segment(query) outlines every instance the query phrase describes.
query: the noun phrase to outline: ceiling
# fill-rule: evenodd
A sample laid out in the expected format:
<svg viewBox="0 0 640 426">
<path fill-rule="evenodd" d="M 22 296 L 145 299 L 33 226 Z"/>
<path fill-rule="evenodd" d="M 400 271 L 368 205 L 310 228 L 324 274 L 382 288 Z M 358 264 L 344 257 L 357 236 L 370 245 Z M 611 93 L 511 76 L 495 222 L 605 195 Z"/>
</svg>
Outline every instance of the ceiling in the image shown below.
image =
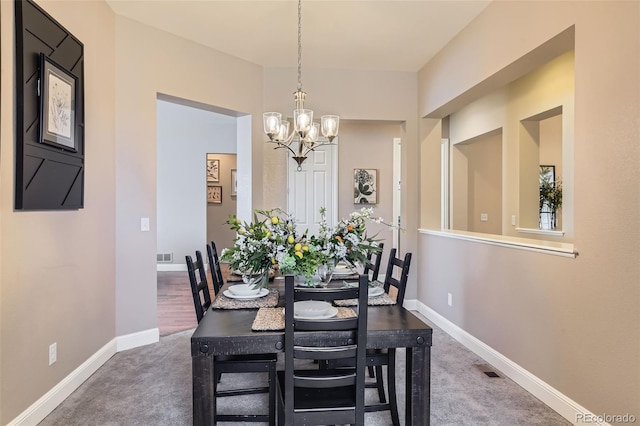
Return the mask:
<svg viewBox="0 0 640 426">
<path fill-rule="evenodd" d="M 302 67 L 371 70 L 417 71 L 488 5 L 491 0 L 304 0 L 302 4 Z M 115 13 L 265 67 L 297 67 L 297 0 L 106 0 Z"/>
</svg>

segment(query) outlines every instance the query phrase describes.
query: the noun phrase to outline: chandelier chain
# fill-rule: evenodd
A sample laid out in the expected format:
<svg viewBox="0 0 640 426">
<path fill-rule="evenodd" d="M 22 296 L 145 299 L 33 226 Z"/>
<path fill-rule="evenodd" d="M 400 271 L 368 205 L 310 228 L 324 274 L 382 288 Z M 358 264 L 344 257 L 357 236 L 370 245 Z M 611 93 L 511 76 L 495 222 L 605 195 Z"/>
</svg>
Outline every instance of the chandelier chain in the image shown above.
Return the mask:
<svg viewBox="0 0 640 426">
<path fill-rule="evenodd" d="M 297 75 L 298 79 L 298 84 L 297 88 L 299 92 L 302 90 L 301 78 L 302 56 L 301 32 L 301 0 L 299 0 L 298 3 L 298 65 Z"/>
</svg>

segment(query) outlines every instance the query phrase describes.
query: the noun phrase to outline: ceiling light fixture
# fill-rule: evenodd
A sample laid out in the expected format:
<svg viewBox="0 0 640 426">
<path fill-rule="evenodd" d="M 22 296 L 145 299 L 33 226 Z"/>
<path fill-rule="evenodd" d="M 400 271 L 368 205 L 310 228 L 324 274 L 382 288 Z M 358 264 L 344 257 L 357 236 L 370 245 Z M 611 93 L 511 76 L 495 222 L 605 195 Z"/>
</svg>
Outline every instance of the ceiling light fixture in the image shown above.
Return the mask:
<svg viewBox="0 0 640 426">
<path fill-rule="evenodd" d="M 313 111 L 303 107 L 306 93 L 302 91 L 301 76 L 302 55 L 301 34 L 301 0 L 298 0 L 298 78 L 297 89 L 294 93 L 296 108 L 293 112 L 293 118 L 294 130 L 289 134 L 290 121 L 282 119 L 282 114 L 275 112 L 264 112 L 263 117 L 264 132 L 270 139 L 266 142 L 278 144 L 274 149 L 285 148 L 291 152 L 298 165 L 297 171 L 302 171 L 302 165 L 310 152 L 321 146 L 333 144 L 333 140 L 338 135 L 339 121 L 339 115 L 322 115 L 320 124 L 313 121 Z M 320 139 L 320 131 L 324 138 Z"/>
</svg>

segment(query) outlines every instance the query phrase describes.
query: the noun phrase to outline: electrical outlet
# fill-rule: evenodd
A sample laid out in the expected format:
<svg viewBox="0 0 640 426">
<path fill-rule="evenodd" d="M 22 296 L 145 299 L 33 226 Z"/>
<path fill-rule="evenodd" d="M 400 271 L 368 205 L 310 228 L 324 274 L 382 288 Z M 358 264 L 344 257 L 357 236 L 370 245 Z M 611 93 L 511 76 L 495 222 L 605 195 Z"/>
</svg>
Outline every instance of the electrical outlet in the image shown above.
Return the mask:
<svg viewBox="0 0 640 426">
<path fill-rule="evenodd" d="M 57 342 L 53 342 L 49 347 L 49 366 L 50 366 L 57 361 Z"/>
<path fill-rule="evenodd" d="M 144 217 L 142 218 L 141 219 L 141 231 L 150 231 L 150 222 L 149 218 Z"/>
<path fill-rule="evenodd" d="M 487 220 L 488 222 L 488 214 L 486 213 L 481 213 L 480 216 L 480 221 L 486 222 Z"/>
<path fill-rule="evenodd" d="M 516 226 L 516 215 L 512 215 L 511 218 L 511 224 L 512 226 Z"/>
<path fill-rule="evenodd" d="M 448 293 L 448 306 L 450 306 L 451 308 L 452 304 L 452 294 L 450 293 Z"/>
</svg>

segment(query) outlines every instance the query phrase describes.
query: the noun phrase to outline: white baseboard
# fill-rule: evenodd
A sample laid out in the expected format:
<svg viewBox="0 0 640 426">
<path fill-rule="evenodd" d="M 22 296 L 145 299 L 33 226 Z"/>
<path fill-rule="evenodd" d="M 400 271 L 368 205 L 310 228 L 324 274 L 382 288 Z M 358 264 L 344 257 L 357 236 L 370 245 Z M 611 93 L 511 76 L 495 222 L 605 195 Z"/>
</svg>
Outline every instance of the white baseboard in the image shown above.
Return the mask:
<svg viewBox="0 0 640 426">
<path fill-rule="evenodd" d="M 44 395 L 8 424 L 9 426 L 28 425 L 35 425 L 39 423 L 48 415 L 111 357 L 116 353 L 116 339 L 113 339 L 67 376 Z"/>
<path fill-rule="evenodd" d="M 590 424 L 604 426 L 610 426 L 609 423 L 593 421 L 580 421 L 580 419 L 597 419 L 598 417 L 582 406 L 506 357 L 419 301 L 413 299 L 404 301 L 404 308 L 416 310 L 470 350 L 495 367 L 504 374 L 573 424 Z"/>
<path fill-rule="evenodd" d="M 122 336 L 116 337 L 117 344 L 116 348 L 118 352 L 158 342 L 159 340 L 159 328 L 155 328 Z"/>
<path fill-rule="evenodd" d="M 176 271 L 187 271 L 187 267 L 186 264 L 159 264 L 161 263 L 157 264 L 157 271 L 167 272 L 167 271 L 171 272 Z"/>
<path fill-rule="evenodd" d="M 157 342 L 159 341 L 159 330 L 155 328 L 127 335 L 116 337 L 104 346 L 39 399 L 9 423 L 8 426 L 25 426 L 38 424 L 95 372 L 117 352 Z"/>
</svg>

